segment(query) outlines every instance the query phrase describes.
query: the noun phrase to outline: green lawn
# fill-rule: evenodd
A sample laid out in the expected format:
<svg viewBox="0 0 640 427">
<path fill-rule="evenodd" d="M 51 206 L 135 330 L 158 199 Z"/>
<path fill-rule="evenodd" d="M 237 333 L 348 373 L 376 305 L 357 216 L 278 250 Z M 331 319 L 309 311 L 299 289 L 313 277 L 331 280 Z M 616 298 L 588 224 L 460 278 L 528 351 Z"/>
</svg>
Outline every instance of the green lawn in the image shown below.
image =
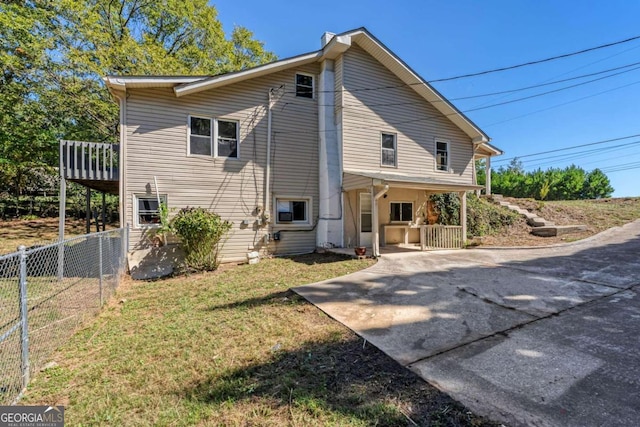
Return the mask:
<svg viewBox="0 0 640 427">
<path fill-rule="evenodd" d="M 351 273 L 372 264 L 371 260 L 347 260 L 334 255 L 308 255 L 299 257 L 263 260 L 260 264 L 224 268 L 218 272 L 146 282 L 125 281 L 117 295 L 98 318 L 75 335 L 54 357 L 59 365 L 35 375 L 22 404 L 62 404 L 66 406 L 67 425 L 162 425 L 171 426 L 214 425 L 368 426 L 439 425 L 462 426 L 490 425 L 430 386 L 312 306 L 289 291 L 289 287 Z"/>
</svg>

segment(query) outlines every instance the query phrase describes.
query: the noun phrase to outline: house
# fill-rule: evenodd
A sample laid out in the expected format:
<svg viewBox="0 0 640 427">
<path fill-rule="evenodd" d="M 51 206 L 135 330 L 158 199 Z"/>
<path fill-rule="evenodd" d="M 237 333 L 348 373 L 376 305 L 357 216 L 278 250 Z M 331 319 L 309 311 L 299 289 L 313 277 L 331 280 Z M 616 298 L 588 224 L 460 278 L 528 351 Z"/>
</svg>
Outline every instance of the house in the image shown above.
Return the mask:
<svg viewBox="0 0 640 427">
<path fill-rule="evenodd" d="M 120 154 L 119 183 L 121 223 L 131 224 L 130 251 L 147 247 L 158 220 L 158 200 L 167 203 L 170 209 L 194 206 L 209 208 L 233 223 L 233 229 L 222 251 L 223 261 L 245 260 L 249 251 L 277 254 L 309 253 L 319 247 L 370 246 L 377 255 L 380 244 L 420 242 L 425 229 L 428 197 L 432 193 L 457 192 L 464 198 L 467 191 L 479 189 L 475 181 L 474 159 L 503 154 L 489 143 L 489 137 L 364 28 L 338 34 L 324 33 L 320 50 L 241 71 L 210 77 L 130 76 L 108 76 L 104 80 L 120 107 Z"/>
</svg>

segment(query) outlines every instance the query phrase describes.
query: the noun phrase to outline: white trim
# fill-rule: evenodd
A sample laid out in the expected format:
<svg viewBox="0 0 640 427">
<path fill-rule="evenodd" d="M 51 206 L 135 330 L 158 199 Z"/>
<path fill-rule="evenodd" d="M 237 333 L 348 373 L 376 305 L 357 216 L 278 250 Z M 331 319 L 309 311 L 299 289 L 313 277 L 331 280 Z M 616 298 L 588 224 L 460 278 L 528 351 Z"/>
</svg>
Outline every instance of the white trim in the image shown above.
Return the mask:
<svg viewBox="0 0 640 427">
<path fill-rule="evenodd" d="M 398 168 L 398 138 L 397 133 L 381 131 L 380 134 L 380 166 L 387 168 Z M 382 154 L 384 150 L 388 150 L 390 149 L 383 148 L 382 144 L 383 140 L 383 135 L 392 135 L 394 142 L 394 165 L 388 165 L 383 163 L 383 156 Z"/>
<path fill-rule="evenodd" d="M 274 221 L 273 222 L 273 227 L 280 229 L 313 229 L 314 224 L 313 217 L 313 198 L 309 196 L 281 195 L 274 195 L 272 204 Z M 278 201 L 306 201 L 306 211 L 307 221 L 295 221 L 283 223 L 278 222 L 278 216 L 277 205 Z"/>
<path fill-rule="evenodd" d="M 143 193 L 133 193 L 133 227 L 136 229 L 145 229 L 158 228 L 160 225 L 160 223 L 156 224 L 139 224 L 139 209 L 138 202 L 140 198 L 151 199 L 149 200 L 157 201 L 158 197 L 161 199 L 161 203 L 163 202 L 168 205 L 168 198 L 166 193 L 157 195 L 153 194 Z"/>
<path fill-rule="evenodd" d="M 434 171 L 442 173 L 449 173 L 451 170 L 451 145 L 450 140 L 445 139 L 436 137 L 434 140 Z M 445 170 L 439 168 L 438 159 L 438 143 L 444 143 L 447 147 L 446 152 L 447 154 L 446 159 L 447 161 Z"/>
<path fill-rule="evenodd" d="M 316 98 L 316 75 L 310 73 L 304 72 L 300 72 L 296 71 L 294 77 L 294 87 L 295 97 L 304 99 L 315 100 Z M 311 92 L 312 96 L 310 98 L 302 96 L 297 95 L 297 86 L 298 88 L 297 77 L 299 75 L 304 76 L 311 77 L 312 81 L 311 90 L 313 91 Z"/>
<path fill-rule="evenodd" d="M 209 116 L 205 115 L 189 114 L 187 117 L 187 156 L 192 157 L 210 158 L 215 157 L 214 152 L 213 141 L 214 133 L 214 125 L 215 119 Z M 210 142 L 210 146 L 211 154 L 191 154 L 191 119 L 193 118 L 210 120 L 210 131 L 211 135 L 209 136 Z M 204 138 L 204 135 L 194 135 Z"/>
<path fill-rule="evenodd" d="M 395 201 L 389 201 L 389 222 L 392 224 L 406 224 L 410 223 L 414 221 L 415 214 L 414 209 L 414 202 L 412 201 L 401 201 L 403 200 L 398 201 L 394 200 Z M 410 204 L 411 206 L 411 219 L 409 220 L 403 220 L 405 219 L 397 220 L 392 220 L 391 217 L 392 212 L 391 205 L 395 203 L 396 204 Z M 401 217 L 402 215 L 402 207 L 401 205 L 400 212 Z"/>
<path fill-rule="evenodd" d="M 240 121 L 233 119 L 228 119 L 223 117 L 217 118 L 206 115 L 201 115 L 196 113 L 187 115 L 187 157 L 206 158 L 217 158 L 235 160 L 240 160 Z M 191 154 L 191 118 L 205 119 L 210 121 L 211 130 L 210 143 L 211 154 Z M 218 155 L 218 121 L 231 122 L 236 124 L 236 157 L 222 156 Z M 204 138 L 206 136 L 200 136 Z"/>
<path fill-rule="evenodd" d="M 214 140 L 213 144 L 215 149 L 215 153 L 214 157 L 217 158 L 236 160 L 240 160 L 240 123 L 238 120 L 222 118 L 214 118 L 214 125 L 215 126 L 214 133 Z M 218 136 L 219 138 L 218 125 L 219 121 L 232 122 L 236 124 L 236 157 L 224 156 L 219 156 L 218 151 Z"/>
<path fill-rule="evenodd" d="M 203 80 L 178 86 L 174 88 L 174 94 L 178 97 L 205 90 L 211 89 L 233 83 L 269 74 L 275 72 L 317 61 L 323 55 L 321 50 L 274 62 L 242 71 L 208 78 Z"/>
</svg>

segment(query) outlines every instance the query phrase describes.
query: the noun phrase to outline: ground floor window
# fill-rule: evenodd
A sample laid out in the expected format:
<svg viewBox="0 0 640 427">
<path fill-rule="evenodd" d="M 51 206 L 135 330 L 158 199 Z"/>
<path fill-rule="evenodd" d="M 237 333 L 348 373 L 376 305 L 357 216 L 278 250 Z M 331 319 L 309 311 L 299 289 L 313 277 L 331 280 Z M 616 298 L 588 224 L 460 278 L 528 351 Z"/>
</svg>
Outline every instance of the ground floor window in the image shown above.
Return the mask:
<svg viewBox="0 0 640 427">
<path fill-rule="evenodd" d="M 162 203 L 167 204 L 167 195 L 162 195 L 158 196 L 154 195 L 134 195 L 135 221 L 135 227 L 149 227 L 158 226 L 160 223 L 160 214 L 158 200 Z"/>
<path fill-rule="evenodd" d="M 413 221 L 413 202 L 390 202 L 390 222 L 409 222 Z"/>
<path fill-rule="evenodd" d="M 311 201 L 307 198 L 276 198 L 276 224 L 310 224 L 310 209 Z"/>
</svg>

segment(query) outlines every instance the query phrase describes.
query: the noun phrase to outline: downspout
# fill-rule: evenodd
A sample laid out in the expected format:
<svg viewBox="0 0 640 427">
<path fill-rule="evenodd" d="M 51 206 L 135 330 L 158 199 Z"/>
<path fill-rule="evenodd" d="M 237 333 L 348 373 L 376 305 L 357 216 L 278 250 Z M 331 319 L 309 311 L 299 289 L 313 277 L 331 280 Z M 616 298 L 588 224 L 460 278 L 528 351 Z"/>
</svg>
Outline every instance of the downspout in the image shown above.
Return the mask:
<svg viewBox="0 0 640 427">
<path fill-rule="evenodd" d="M 120 108 L 119 141 L 118 166 L 119 172 L 119 221 L 120 227 L 125 227 L 126 216 L 125 211 L 126 202 L 125 185 L 125 161 L 126 157 L 125 153 L 126 149 L 126 91 L 122 96 L 117 94 L 114 91 L 114 96 L 118 99 Z"/>
<path fill-rule="evenodd" d="M 266 154 L 265 177 L 264 197 L 262 219 L 263 227 L 268 224 L 270 217 L 270 185 L 271 163 L 271 153 L 272 131 L 272 89 L 269 89 L 268 94 L 267 119 L 267 135 Z"/>
<path fill-rule="evenodd" d="M 373 186 L 371 193 L 373 197 L 372 210 L 372 228 L 373 232 L 372 245 L 373 257 L 379 257 L 380 255 L 379 249 L 380 245 L 379 242 L 378 205 L 377 201 L 389 190 L 389 186 L 387 183 L 378 193 L 374 193 L 375 189 Z"/>
</svg>

